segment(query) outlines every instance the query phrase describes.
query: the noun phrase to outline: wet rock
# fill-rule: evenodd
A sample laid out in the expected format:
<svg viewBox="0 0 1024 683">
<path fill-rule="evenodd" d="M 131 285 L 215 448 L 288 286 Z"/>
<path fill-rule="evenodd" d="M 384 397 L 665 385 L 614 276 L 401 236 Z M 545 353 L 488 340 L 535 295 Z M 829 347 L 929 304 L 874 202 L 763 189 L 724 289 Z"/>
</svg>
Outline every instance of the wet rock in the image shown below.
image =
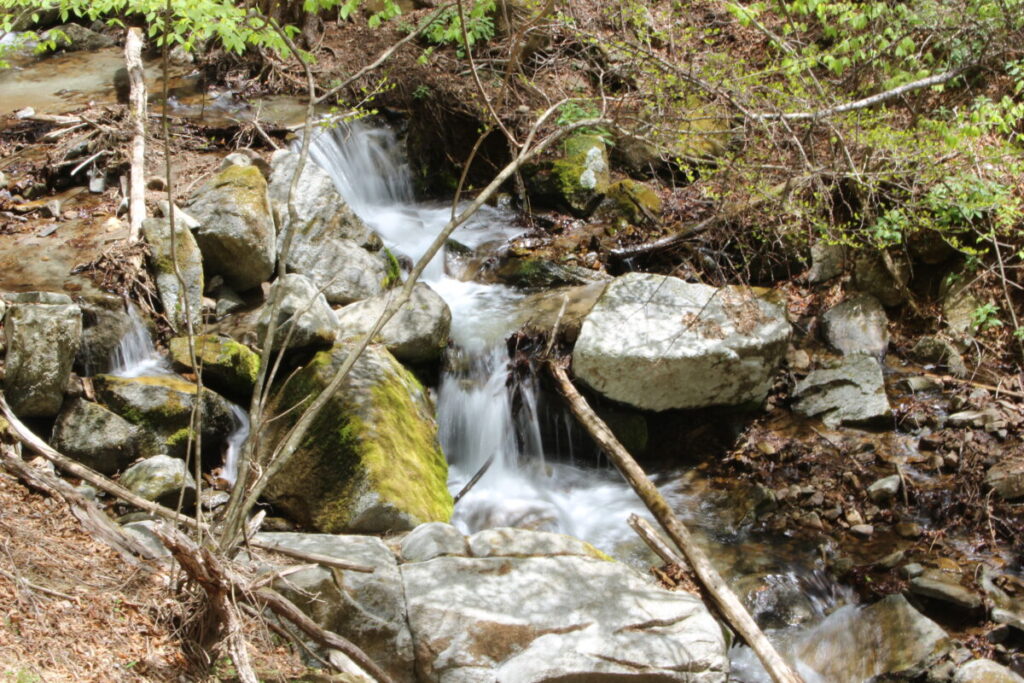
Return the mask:
<svg viewBox="0 0 1024 683">
<path fill-rule="evenodd" d="M 869 356 L 857 354 L 852 356 L 847 356 L 834 366 L 813 371 L 795 386 L 793 394 L 798 400 L 794 407 L 797 412 L 812 417 L 819 417 L 831 428 L 841 424 L 868 425 L 891 417 L 891 410 L 885 390 L 881 367 L 877 360 Z"/>
<path fill-rule="evenodd" d="M 447 487 L 447 463 L 437 441 L 437 426 L 433 419 L 432 408 L 421 385 L 382 345 L 369 345 L 313 424 L 307 436 L 287 464 L 270 482 L 265 496 L 299 522 L 326 533 L 346 531 L 380 532 L 410 529 L 423 522 L 450 520 L 453 502 Z M 318 353 L 306 367 L 291 377 L 274 398 L 272 412 L 280 415 L 325 387 L 354 346 L 350 343 L 340 343 L 331 350 Z M 260 448 L 272 449 L 299 417 L 293 410 L 270 426 Z"/>
<path fill-rule="evenodd" d="M 743 597 L 743 603 L 762 629 L 777 629 L 795 626 L 814 620 L 819 613 L 803 585 L 790 574 L 768 574 L 763 576 L 754 575 L 741 580 L 734 590 Z"/>
<path fill-rule="evenodd" d="M 256 166 L 230 165 L 195 192 L 188 209 L 200 224 L 195 236 L 204 260 L 206 274 L 220 274 L 228 285 L 239 291 L 250 289 L 269 279 L 273 273 L 276 261 L 276 237 L 266 181 Z"/>
<path fill-rule="evenodd" d="M 963 377 L 968 373 L 963 357 L 957 349 L 949 340 L 934 336 L 926 336 L 920 338 L 911 351 L 911 357 L 920 363 L 932 363 L 944 365 L 950 373 L 958 377 Z"/>
<path fill-rule="evenodd" d="M 822 316 L 821 321 L 825 339 L 832 348 L 845 355 L 863 353 L 879 358 L 885 355 L 889 341 L 887 326 L 888 321 L 884 309 L 875 297 L 863 294 L 854 296 L 833 307 Z"/>
<path fill-rule="evenodd" d="M 451 312 L 443 299 L 426 284 L 416 283 L 410 299 L 391 319 L 383 328 L 377 338 L 395 357 L 402 361 L 413 364 L 437 361 L 447 345 L 451 322 Z M 364 335 L 370 331 L 391 300 L 399 295 L 397 289 L 382 295 L 355 303 L 335 312 L 338 320 L 339 338 L 350 338 Z"/>
<path fill-rule="evenodd" d="M 869 498 L 874 502 L 880 504 L 886 503 L 890 501 L 899 493 L 901 486 L 901 480 L 899 475 L 892 475 L 876 481 L 868 487 L 867 493 Z"/>
<path fill-rule="evenodd" d="M 395 257 L 385 249 L 371 253 L 352 241 L 334 237 L 326 237 L 313 248 L 293 248 L 287 258 L 288 271 L 303 274 L 321 291 L 331 305 L 345 305 L 368 298 L 381 295 L 384 291 L 401 283 L 401 269 Z"/>
<path fill-rule="evenodd" d="M 175 233 L 176 259 L 172 254 L 170 225 L 167 219 L 151 218 L 143 221 L 142 232 L 151 250 L 151 261 L 160 298 L 170 323 L 177 332 L 187 330 L 186 311 L 194 329 L 199 329 L 202 312 L 202 297 L 204 282 L 202 255 L 192 233 L 181 223 L 175 221 Z M 175 260 L 184 285 L 183 290 L 175 270 Z"/>
<path fill-rule="evenodd" d="M 901 568 L 901 575 L 905 578 L 912 579 L 922 575 L 926 569 L 923 566 L 917 563 L 909 563 Z"/>
<path fill-rule="evenodd" d="M 251 396 L 259 370 L 260 360 L 259 356 L 247 347 L 229 338 L 215 335 L 202 335 L 192 339 L 196 361 L 202 371 L 204 384 L 215 390 L 240 402 L 247 402 Z M 196 371 L 192 364 L 187 337 L 172 338 L 169 344 L 170 357 L 177 368 L 187 371 Z"/>
<path fill-rule="evenodd" d="M 381 245 L 380 237 L 359 219 L 339 194 L 330 176 L 318 165 L 310 160 L 303 168 L 293 201 L 297 215 L 299 228 L 293 239 L 290 253 L 294 257 L 309 251 L 315 252 L 326 241 L 333 238 L 341 238 L 371 249 L 379 249 Z M 299 160 L 299 154 L 286 150 L 278 150 L 271 158 L 271 174 L 269 184 L 269 195 L 280 231 L 278 249 L 282 248 L 284 236 L 291 220 L 288 208 L 289 189 Z"/>
<path fill-rule="evenodd" d="M 291 574 L 275 583 L 275 587 L 295 603 L 318 624 L 337 633 L 343 633 L 380 665 L 396 682 L 409 683 L 415 681 L 413 644 L 405 613 L 405 600 L 401 576 L 394 555 L 381 540 L 375 537 L 293 533 L 259 533 L 256 537 L 258 541 L 295 550 L 315 553 L 375 568 L 372 574 L 331 569 L 320 565 Z"/>
<path fill-rule="evenodd" d="M 550 333 L 557 328 L 560 338 L 571 344 L 578 338 L 583 321 L 605 289 L 604 283 L 595 283 L 578 287 L 553 289 L 529 295 L 518 308 L 516 326 L 525 329 L 529 333 Z"/>
<path fill-rule="evenodd" d="M 609 187 L 610 181 L 607 146 L 603 138 L 598 135 L 577 133 L 565 141 L 562 154 L 554 160 L 528 165 L 522 169 L 529 193 L 538 206 L 546 206 L 570 212 L 579 217 L 586 217 L 595 209 Z"/>
<path fill-rule="evenodd" d="M 422 562 L 446 555 L 461 556 L 469 556 L 469 547 L 464 536 L 454 527 L 448 524 L 437 521 L 417 526 L 403 540 L 401 546 L 401 558 L 406 562 Z"/>
<path fill-rule="evenodd" d="M 152 501 L 174 508 L 176 507 L 183 489 L 184 497 L 183 507 L 190 508 L 195 504 L 195 483 L 187 468 L 184 460 L 164 455 L 157 455 L 142 461 L 124 471 L 120 478 L 119 483 L 144 499 Z"/>
<path fill-rule="evenodd" d="M 900 522 L 895 525 L 894 529 L 899 536 L 910 539 L 917 538 L 923 533 L 923 529 L 919 524 L 912 522 Z"/>
<path fill-rule="evenodd" d="M 279 347 L 283 344 L 290 348 L 322 347 L 332 345 L 337 335 L 337 318 L 324 297 L 308 278 L 293 272 L 275 281 L 271 288 L 267 303 L 260 313 L 256 326 L 257 339 L 264 339 L 270 320 L 271 304 L 279 298 L 274 345 Z"/>
<path fill-rule="evenodd" d="M 52 417 L 59 412 L 74 360 L 79 347 L 82 328 L 81 310 L 67 295 L 47 292 L 4 295 L 8 308 L 3 320 L 6 355 L 4 381 L 4 392 L 11 409 L 20 417 Z"/>
<path fill-rule="evenodd" d="M 863 681 L 889 676 L 897 680 L 910 680 L 923 673 L 950 649 L 951 643 L 943 629 L 913 608 L 902 595 L 891 595 L 865 608 L 843 607 L 832 614 L 817 628 L 795 645 L 795 657 L 817 673 L 823 681 Z"/>
<path fill-rule="evenodd" d="M 129 378 L 98 374 L 94 379 L 96 394 L 102 404 L 131 423 L 138 425 L 158 437 L 160 448 L 173 455 L 184 456 L 193 433 L 190 427 L 198 386 L 179 377 L 169 375 Z M 204 387 L 202 394 L 202 446 L 204 455 L 219 456 L 224 440 L 234 428 L 234 421 L 229 403 L 222 397 Z"/>
<path fill-rule="evenodd" d="M 627 679 L 725 682 L 729 668 L 723 631 L 695 596 L 656 587 L 622 564 L 586 555 L 545 554 L 546 541 L 538 544 L 524 539 L 535 531 L 502 530 L 507 550 L 488 542 L 488 558 L 441 557 L 400 566 L 417 660 L 417 671 L 424 681 L 514 681 L 522 683 L 562 680 L 589 681 Z M 526 548 L 538 549 L 536 556 L 518 553 Z M 564 590 L 572 586 L 586 586 L 586 590 Z"/>
<path fill-rule="evenodd" d="M 980 584 L 991 605 L 991 617 L 994 622 L 1011 626 L 1019 631 L 1024 632 L 1024 598 L 1018 595 L 1012 596 L 1005 591 L 999 584 L 1000 577 L 987 567 L 982 567 Z"/>
<path fill-rule="evenodd" d="M 986 483 L 991 487 L 1005 500 L 1014 500 L 1024 497 L 1024 458 L 1009 456 L 989 469 L 986 475 Z"/>
<path fill-rule="evenodd" d="M 872 536 L 874 531 L 873 525 L 869 524 L 858 524 L 850 527 L 850 532 L 858 536 L 865 538 Z"/>
<path fill-rule="evenodd" d="M 790 331 L 781 308 L 737 288 L 717 289 L 664 276 L 632 273 L 614 279 L 584 320 L 573 354 L 573 368 L 577 377 L 607 397 L 648 411 L 761 402 L 767 393 L 772 374 L 786 352 Z"/>
<path fill-rule="evenodd" d="M 819 284 L 840 275 L 846 269 L 846 249 L 841 245 L 829 243 L 823 240 L 818 240 L 810 248 L 811 260 L 811 267 L 808 273 L 808 284 Z"/>
<path fill-rule="evenodd" d="M 81 341 L 74 367 L 80 372 L 88 376 L 108 372 L 112 369 L 111 359 L 121 340 L 130 329 L 132 323 L 124 307 L 124 301 L 119 297 L 111 295 L 98 295 L 85 298 L 79 303 L 82 313 L 82 332 Z"/>
<path fill-rule="evenodd" d="M 43 33 L 41 37 L 45 40 L 53 39 L 56 43 L 56 50 L 63 50 L 69 52 L 79 51 L 92 52 L 115 45 L 115 41 L 107 36 L 80 25 L 71 23 L 67 23 L 55 27 Z"/>
<path fill-rule="evenodd" d="M 975 659 L 958 667 L 952 679 L 953 683 L 1024 683 L 1024 679 L 1011 670 L 989 659 Z"/>
<path fill-rule="evenodd" d="M 595 279 L 588 275 L 591 271 L 563 266 L 542 258 L 510 255 L 506 257 L 493 269 L 484 270 L 481 274 L 480 279 L 502 283 L 515 287 L 527 289 L 542 289 L 556 287 L 585 285 Z"/>
<path fill-rule="evenodd" d="M 912 594 L 923 596 L 951 604 L 960 608 L 970 610 L 978 609 L 983 605 L 980 596 L 972 590 L 966 588 L 945 572 L 930 570 L 926 570 L 923 574 L 910 580 L 909 589 Z"/>
<path fill-rule="evenodd" d="M 156 454 L 157 442 L 140 427 L 132 424 L 104 407 L 88 401 L 76 399 L 61 412 L 55 424 L 51 443 L 55 449 L 103 474 L 111 475 L 121 470 L 139 457 Z"/>
<path fill-rule="evenodd" d="M 895 268 L 897 279 L 893 278 L 882 259 L 876 252 L 861 253 L 854 261 L 854 284 L 859 290 L 875 297 L 886 307 L 893 307 L 902 304 L 905 300 L 904 290 L 910 278 L 910 265 L 905 258 L 894 254 L 892 258 Z"/>
</svg>

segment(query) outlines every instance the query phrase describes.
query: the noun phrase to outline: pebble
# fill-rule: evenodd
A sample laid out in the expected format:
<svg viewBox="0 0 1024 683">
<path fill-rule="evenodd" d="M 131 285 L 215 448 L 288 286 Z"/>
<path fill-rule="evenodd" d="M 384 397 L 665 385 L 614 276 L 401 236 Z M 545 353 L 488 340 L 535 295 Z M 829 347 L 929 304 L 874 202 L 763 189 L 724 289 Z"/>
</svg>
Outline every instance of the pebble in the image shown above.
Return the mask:
<svg viewBox="0 0 1024 683">
<path fill-rule="evenodd" d="M 865 522 L 861 514 L 858 510 L 852 508 L 846 511 L 845 518 L 846 522 L 852 526 L 862 525 Z"/>
<path fill-rule="evenodd" d="M 869 486 L 867 490 L 868 497 L 875 503 L 885 503 L 892 500 L 898 493 L 901 487 L 901 480 L 899 475 L 892 475 L 876 481 Z"/>
<path fill-rule="evenodd" d="M 894 527 L 897 534 L 903 538 L 913 539 L 919 537 L 922 533 L 922 527 L 918 524 L 914 522 L 899 522 Z"/>
<path fill-rule="evenodd" d="M 924 571 L 924 567 L 918 563 L 909 563 L 901 568 L 900 572 L 903 577 L 908 579 L 912 579 L 921 575 Z"/>
<path fill-rule="evenodd" d="M 867 524 L 859 524 L 851 526 L 850 531 L 854 534 L 863 537 L 869 537 L 874 533 L 874 529 L 873 525 Z"/>
</svg>

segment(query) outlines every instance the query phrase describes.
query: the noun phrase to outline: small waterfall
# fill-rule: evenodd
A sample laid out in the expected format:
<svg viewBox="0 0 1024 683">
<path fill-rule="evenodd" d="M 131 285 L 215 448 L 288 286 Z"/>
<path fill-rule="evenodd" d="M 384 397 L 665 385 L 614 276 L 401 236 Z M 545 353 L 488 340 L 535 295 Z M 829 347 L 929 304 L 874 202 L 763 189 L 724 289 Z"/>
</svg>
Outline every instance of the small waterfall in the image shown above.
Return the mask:
<svg viewBox="0 0 1024 683">
<path fill-rule="evenodd" d="M 130 326 L 111 356 L 111 374 L 123 377 L 135 377 L 167 374 L 171 374 L 171 369 L 165 358 L 157 352 L 149 332 L 135 306 L 129 306 L 128 311 Z"/>
<path fill-rule="evenodd" d="M 236 404 L 230 403 L 233 422 L 233 429 L 226 439 L 221 477 L 231 485 L 235 484 L 238 468 L 238 461 L 242 448 L 250 433 L 250 422 L 248 413 Z"/>
</svg>

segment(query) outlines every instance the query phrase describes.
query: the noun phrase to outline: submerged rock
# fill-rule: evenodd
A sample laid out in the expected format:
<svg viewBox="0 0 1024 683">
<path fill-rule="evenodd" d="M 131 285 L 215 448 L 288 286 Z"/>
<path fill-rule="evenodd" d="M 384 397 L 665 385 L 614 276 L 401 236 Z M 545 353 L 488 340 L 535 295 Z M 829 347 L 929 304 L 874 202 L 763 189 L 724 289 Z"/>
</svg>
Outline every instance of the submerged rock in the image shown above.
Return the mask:
<svg viewBox="0 0 1024 683">
<path fill-rule="evenodd" d="M 182 507 L 191 508 L 195 502 L 195 482 L 188 470 L 184 460 L 164 455 L 157 455 L 142 461 L 126 470 L 120 477 L 119 483 L 144 499 L 156 502 L 176 509 L 180 495 L 183 496 Z"/>
<path fill-rule="evenodd" d="M 261 344 L 271 320 L 271 304 L 279 297 L 274 346 L 292 348 L 320 347 L 333 345 L 337 334 L 337 317 L 323 296 L 308 278 L 292 272 L 277 280 L 272 286 L 267 305 L 260 312 L 256 325 L 256 334 Z"/>
<path fill-rule="evenodd" d="M 20 417 L 53 417 L 60 410 L 74 359 L 79 347 L 82 328 L 81 310 L 67 295 L 47 292 L 4 295 L 8 305 L 3 321 L 6 355 L 4 382 L 4 392 L 11 409 Z"/>
<path fill-rule="evenodd" d="M 413 645 L 405 611 L 405 600 L 398 565 L 393 554 L 381 540 L 375 537 L 292 533 L 261 533 L 256 536 L 258 541 L 299 551 L 311 552 L 336 558 L 341 561 L 373 567 L 373 573 L 333 570 L 321 565 L 290 574 L 274 586 L 298 606 L 318 624 L 334 632 L 343 634 L 376 661 L 396 682 L 409 683 L 415 682 Z"/>
<path fill-rule="evenodd" d="M 256 166 L 229 165 L 197 191 L 188 208 L 201 225 L 196 233 L 196 240 L 202 253 L 207 274 L 220 274 L 229 286 L 241 291 L 252 288 L 269 279 L 273 273 L 276 261 L 276 237 L 266 181 Z"/>
<path fill-rule="evenodd" d="M 194 338 L 194 349 L 196 360 L 202 371 L 204 384 L 223 394 L 244 402 L 251 397 L 259 370 L 260 360 L 259 356 L 247 347 L 229 338 L 215 335 L 203 335 Z M 178 368 L 192 371 L 197 369 L 192 367 L 187 337 L 178 337 L 171 340 L 169 344 L 170 357 Z"/>
<path fill-rule="evenodd" d="M 880 363 L 871 356 L 857 354 L 845 357 L 833 367 L 817 369 L 795 385 L 793 394 L 798 400 L 793 408 L 798 412 L 811 417 L 819 417 L 830 427 L 846 424 L 870 424 L 891 417 L 891 408 L 886 394 Z"/>
<path fill-rule="evenodd" d="M 863 353 L 879 358 L 885 355 L 889 341 L 887 326 L 888 322 L 884 309 L 875 297 L 861 294 L 849 298 L 827 311 L 821 319 L 824 336 L 830 347 L 843 354 Z"/>
<path fill-rule="evenodd" d="M 749 291 L 732 287 L 720 289 L 659 275 L 631 273 L 613 280 L 584 320 L 573 354 L 573 369 L 577 377 L 606 397 L 650 411 L 760 402 L 765 398 L 775 369 L 785 354 L 791 329 L 780 307 L 753 296 Z"/>
<path fill-rule="evenodd" d="M 408 363 L 426 363 L 438 360 L 447 345 L 451 322 L 451 312 L 445 301 L 426 284 L 417 283 L 408 302 L 391 318 L 378 335 L 378 340 L 398 359 Z M 396 290 L 386 294 L 352 304 L 336 312 L 340 338 L 360 337 L 370 331 L 390 301 L 399 294 Z"/>
<path fill-rule="evenodd" d="M 204 281 L 202 255 L 192 233 L 183 225 L 176 221 L 174 242 L 176 254 L 172 257 L 170 224 L 167 219 L 150 218 L 143 221 L 142 232 L 151 249 L 151 260 L 160 297 L 171 326 L 177 331 L 187 330 L 186 309 L 194 330 L 198 329 L 201 322 Z M 183 290 L 175 269 L 175 260 L 184 286 Z"/>
<path fill-rule="evenodd" d="M 78 398 L 64 409 L 58 417 L 55 425 L 51 442 L 55 449 L 103 474 L 111 475 L 121 470 L 139 457 L 156 454 L 156 442 L 144 429 L 127 421 L 104 407 Z"/>
<path fill-rule="evenodd" d="M 382 346 L 370 344 L 320 414 L 288 464 L 272 479 L 265 493 L 269 500 L 300 522 L 328 534 L 344 531 L 381 532 L 408 529 L 422 522 L 449 520 L 453 503 L 447 488 L 447 463 L 437 440 L 437 428 L 427 396 L 418 381 Z M 311 363 L 287 381 L 276 396 L 272 411 L 280 415 L 324 389 L 355 345 L 342 342 L 329 351 L 319 352 Z M 299 416 L 294 410 L 273 423 L 261 445 L 265 450 L 274 447 Z"/>
<path fill-rule="evenodd" d="M 109 375 L 99 375 L 93 379 L 97 396 L 103 404 L 128 421 L 144 428 L 158 437 L 160 447 L 170 454 L 184 456 L 192 431 L 190 427 L 198 386 L 179 377 L 168 375 L 128 378 Z M 211 390 L 204 388 L 202 394 L 202 445 L 204 454 L 215 455 L 219 453 L 224 440 L 234 428 L 235 424 L 229 402 Z"/>
<path fill-rule="evenodd" d="M 725 682 L 729 668 L 726 635 L 696 596 L 682 592 L 670 592 L 655 586 L 624 565 L 604 558 L 588 544 L 559 534 L 495 528 L 468 538 L 473 557 L 443 556 L 400 566 L 416 657 L 417 671 L 423 681 L 514 681 L 518 682 L 619 680 Z"/>
</svg>

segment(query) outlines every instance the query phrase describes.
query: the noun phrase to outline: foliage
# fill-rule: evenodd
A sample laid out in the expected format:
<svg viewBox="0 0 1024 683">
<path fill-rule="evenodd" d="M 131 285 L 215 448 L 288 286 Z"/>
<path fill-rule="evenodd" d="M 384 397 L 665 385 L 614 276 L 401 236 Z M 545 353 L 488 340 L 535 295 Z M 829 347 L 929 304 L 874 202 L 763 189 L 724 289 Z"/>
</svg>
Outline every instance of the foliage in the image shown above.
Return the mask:
<svg viewBox="0 0 1024 683">
<path fill-rule="evenodd" d="M 566 126 L 585 120 L 598 118 L 602 115 L 599 108 L 595 103 L 587 101 L 570 100 L 565 102 L 559 107 L 556 122 L 558 126 Z M 606 145 L 612 144 L 612 133 L 604 126 L 591 127 L 587 126 L 579 129 L 579 134 L 596 135 L 602 138 Z"/>
<path fill-rule="evenodd" d="M 496 9 L 496 0 L 466 0 L 466 6 L 463 13 L 465 17 L 465 36 L 463 36 L 463 28 L 458 6 L 452 6 L 443 11 L 436 20 L 426 29 L 424 36 L 431 43 L 438 46 L 457 45 L 457 56 L 464 57 L 467 41 L 470 48 L 476 43 L 487 41 L 494 37 L 495 27 L 492 15 Z"/>
</svg>

